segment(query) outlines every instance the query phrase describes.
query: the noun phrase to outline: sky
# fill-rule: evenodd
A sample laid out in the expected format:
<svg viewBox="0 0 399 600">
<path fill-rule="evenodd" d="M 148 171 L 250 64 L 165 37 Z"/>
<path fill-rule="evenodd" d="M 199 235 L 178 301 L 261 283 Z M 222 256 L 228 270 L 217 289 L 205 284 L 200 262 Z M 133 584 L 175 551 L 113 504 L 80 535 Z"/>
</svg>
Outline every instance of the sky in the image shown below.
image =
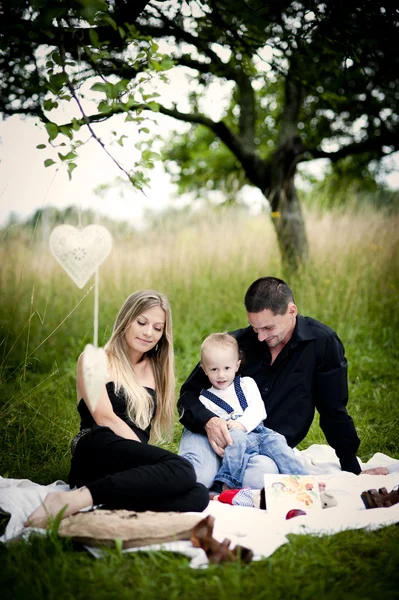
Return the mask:
<svg viewBox="0 0 399 600">
<path fill-rule="evenodd" d="M 48 137 L 44 126 L 34 119 L 15 115 L 0 122 L 0 227 L 6 223 L 11 212 L 21 219 L 29 217 L 36 209 L 51 206 L 61 209 L 74 204 L 82 210 L 90 208 L 117 220 L 125 220 L 139 227 L 143 225 L 143 213 L 145 209 L 161 210 L 171 203 L 176 203 L 176 187 L 172 183 L 159 162 L 151 173 L 150 183 L 144 194 L 127 185 L 110 189 L 100 197 L 95 191 L 99 185 L 112 183 L 118 177 L 126 178 L 96 141 L 92 139 L 79 149 L 78 165 L 69 181 L 66 169 L 57 159 L 57 150 L 66 153 L 65 148 L 39 150 L 35 146 L 47 143 Z M 126 123 L 122 117 L 116 116 L 107 122 L 94 125 L 96 133 L 106 144 L 107 148 L 128 172 L 140 155 L 135 146 L 146 134 L 138 135 L 136 122 Z M 178 110 L 189 112 L 189 107 L 185 97 L 188 84 L 183 70 L 174 69 L 168 73 L 170 84 L 159 83 L 157 88 L 162 94 L 162 100 L 167 107 L 179 97 Z M 216 119 L 220 118 L 227 92 L 224 86 L 214 86 L 205 107 L 207 114 Z M 145 123 L 151 132 L 166 135 L 173 130 L 183 130 L 187 125 L 162 115 L 156 114 L 157 124 Z M 72 102 L 48 114 L 58 124 L 69 122 L 74 116 L 80 118 L 77 106 Z M 122 149 L 116 142 L 109 144 L 114 129 L 127 136 Z M 50 157 L 56 159 L 58 164 L 45 168 L 43 162 Z M 93 102 L 86 101 L 86 113 L 97 112 Z M 56 143 L 64 137 L 58 136 Z M 88 134 L 80 138 L 88 139 Z M 93 98 L 96 93 L 89 92 Z"/>
<path fill-rule="evenodd" d="M 78 166 L 69 181 L 65 166 L 59 164 L 46 168 L 43 163 L 46 158 L 56 157 L 56 150 L 39 150 L 35 146 L 47 143 L 47 133 L 43 125 L 30 118 L 14 116 L 0 122 L 0 228 L 6 224 L 12 211 L 19 219 L 27 219 L 36 209 L 53 206 L 59 209 L 74 205 L 83 210 L 91 208 L 100 215 L 104 214 L 116 220 L 125 220 L 139 228 L 144 226 L 144 209 L 161 210 L 172 204 L 176 204 L 176 190 L 159 162 L 151 173 L 150 184 L 144 194 L 130 186 L 112 187 L 100 196 L 94 192 L 99 185 L 112 183 L 118 177 L 125 177 L 94 139 L 79 148 Z M 140 138 L 136 122 L 124 123 L 123 118 L 116 116 L 108 122 L 96 125 L 96 132 L 107 145 L 108 149 L 128 171 L 139 155 L 136 145 Z M 164 104 L 169 106 L 178 99 L 177 108 L 184 112 L 189 110 L 186 98 L 187 86 L 186 69 L 172 69 L 168 73 L 170 84 L 159 84 L 158 88 Z M 204 112 L 213 119 L 219 119 L 230 91 L 229 86 L 213 84 L 207 97 L 202 99 Z M 150 132 L 166 135 L 174 129 L 183 130 L 187 125 L 162 115 L 156 114 L 157 124 L 149 124 Z M 264 199 L 259 190 L 247 186 L 243 191 L 241 199 L 248 203 L 255 214 L 264 207 Z M 70 103 L 50 113 L 51 119 L 60 124 L 70 121 L 73 116 L 80 116 L 76 106 Z M 384 178 L 385 182 L 394 189 L 399 188 L 399 152 L 385 160 L 395 164 L 397 170 Z M 112 137 L 111 131 L 115 130 L 128 136 L 122 148 L 115 142 L 110 146 L 108 142 Z M 321 175 L 324 161 L 312 161 L 310 169 L 314 175 Z M 181 204 L 190 200 L 187 196 L 179 199 Z M 87 101 L 88 113 L 94 104 Z M 65 153 L 65 148 L 58 149 Z"/>
<path fill-rule="evenodd" d="M 15 116 L 0 124 L 0 225 L 4 225 L 11 211 L 19 217 L 24 219 L 32 214 L 36 209 L 51 206 L 61 209 L 71 205 L 77 206 L 82 210 L 89 208 L 118 220 L 123 219 L 133 223 L 141 221 L 143 211 L 145 207 L 159 209 L 165 207 L 173 191 L 173 187 L 160 165 L 156 167 L 152 175 L 150 188 L 145 190 L 145 194 L 123 185 L 123 195 L 116 189 L 112 189 L 103 196 L 96 195 L 95 190 L 99 185 L 113 182 L 118 177 L 122 176 L 121 172 L 97 143 L 93 139 L 80 149 L 77 166 L 70 181 L 66 169 L 62 164 L 45 168 L 42 162 L 52 154 L 45 150 L 37 150 L 36 146 L 47 142 L 47 134 L 41 126 L 36 125 L 32 119 L 24 120 Z M 129 160 L 133 139 L 125 148 L 125 152 L 119 152 L 127 169 L 129 169 Z M 101 138 L 106 139 L 105 133 Z"/>
</svg>

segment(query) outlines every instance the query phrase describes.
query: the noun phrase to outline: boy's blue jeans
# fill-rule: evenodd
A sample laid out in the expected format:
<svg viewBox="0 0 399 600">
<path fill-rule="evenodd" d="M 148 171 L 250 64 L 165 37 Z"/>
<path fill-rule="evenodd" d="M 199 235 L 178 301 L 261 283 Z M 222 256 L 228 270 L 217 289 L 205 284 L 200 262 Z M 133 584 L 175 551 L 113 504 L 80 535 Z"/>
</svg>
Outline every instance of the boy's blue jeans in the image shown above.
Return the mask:
<svg viewBox="0 0 399 600">
<path fill-rule="evenodd" d="M 215 479 L 226 484 L 231 488 L 239 488 L 243 487 L 243 482 L 244 474 L 251 456 L 258 455 L 266 456 L 273 460 L 276 464 L 280 473 L 285 474 L 291 474 L 304 475 L 308 474 L 302 463 L 296 456 L 293 450 L 288 445 L 284 436 L 266 427 L 262 423 L 249 433 L 236 429 L 231 429 L 230 433 L 233 440 L 233 445 L 226 447 L 221 467 L 216 475 Z"/>
<path fill-rule="evenodd" d="M 179 446 L 178 454 L 186 458 L 194 467 L 198 482 L 202 483 L 209 488 L 213 483 L 222 463 L 221 459 L 212 448 L 206 435 L 192 432 L 184 427 Z M 274 461 L 267 457 L 255 454 L 250 456 L 245 472 L 243 484 L 254 489 L 261 489 L 264 485 L 264 480 L 263 475 L 266 473 L 277 474 L 279 471 Z"/>
</svg>

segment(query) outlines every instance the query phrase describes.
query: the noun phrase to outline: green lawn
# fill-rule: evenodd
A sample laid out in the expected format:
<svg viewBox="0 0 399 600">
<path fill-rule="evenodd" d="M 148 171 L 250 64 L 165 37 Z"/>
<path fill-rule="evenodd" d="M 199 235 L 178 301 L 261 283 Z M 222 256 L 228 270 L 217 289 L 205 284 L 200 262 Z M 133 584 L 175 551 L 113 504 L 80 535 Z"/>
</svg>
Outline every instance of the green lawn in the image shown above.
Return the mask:
<svg viewBox="0 0 399 600">
<path fill-rule="evenodd" d="M 270 559 L 247 565 L 224 565 L 197 572 L 189 568 L 187 558 L 162 553 L 123 555 L 111 550 L 104 559 L 96 560 L 52 536 L 0 547 L 0 583 L 3 597 L 40 599 L 49 598 L 203 598 L 234 599 L 247 595 L 252 598 L 399 598 L 399 527 L 393 526 L 373 532 L 351 531 L 328 537 L 291 536 L 290 543 L 280 548 Z M 93 292 L 76 289 L 47 250 L 36 241 L 11 240 L 4 236 L 0 248 L 1 273 L 0 418 L 0 475 L 27 478 L 45 484 L 57 479 L 66 479 L 69 466 L 69 442 L 78 429 L 74 378 L 76 359 L 93 337 Z M 305 270 L 290 279 L 300 313 L 315 317 L 335 328 L 344 342 L 349 363 L 350 411 L 361 439 L 359 454 L 365 461 L 378 450 L 399 459 L 398 344 L 398 311 L 399 271 L 398 266 L 399 230 L 397 217 L 367 210 L 364 214 L 307 214 L 307 227 L 310 243 L 310 260 Z M 282 276 L 274 233 L 266 216 L 255 219 L 231 212 L 212 220 L 198 216 L 197 221 L 135 236 L 134 241 L 115 239 L 115 248 L 100 271 L 100 345 L 108 339 L 115 315 L 127 295 L 136 289 L 152 287 L 168 294 L 173 310 L 177 377 L 179 386 L 198 359 L 199 344 L 210 332 L 234 329 L 246 325 L 243 297 L 250 282 L 262 275 Z M 316 417 L 310 432 L 300 447 L 325 442 Z M 166 447 L 176 451 L 181 428 L 176 419 L 175 437 Z"/>
</svg>

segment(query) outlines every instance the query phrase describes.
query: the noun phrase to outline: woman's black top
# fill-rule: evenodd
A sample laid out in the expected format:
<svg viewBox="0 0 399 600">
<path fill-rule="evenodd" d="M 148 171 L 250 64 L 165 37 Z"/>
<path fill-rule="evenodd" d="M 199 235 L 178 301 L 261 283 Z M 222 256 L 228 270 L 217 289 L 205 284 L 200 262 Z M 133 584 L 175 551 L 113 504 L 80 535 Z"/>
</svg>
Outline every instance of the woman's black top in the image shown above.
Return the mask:
<svg viewBox="0 0 399 600">
<path fill-rule="evenodd" d="M 127 405 L 125 394 L 122 387 L 116 395 L 115 391 L 115 385 L 113 381 L 109 381 L 106 385 L 107 392 L 113 408 L 114 413 L 126 423 L 138 437 L 142 443 L 146 443 L 149 441 L 151 426 L 151 422 L 145 430 L 138 428 L 128 416 L 126 411 Z M 79 402 L 78 409 L 81 419 L 80 430 L 91 428 L 96 423 L 89 410 L 83 398 Z M 154 408 L 151 420 L 152 421 L 156 413 L 156 392 L 151 388 L 146 387 L 154 402 Z"/>
</svg>

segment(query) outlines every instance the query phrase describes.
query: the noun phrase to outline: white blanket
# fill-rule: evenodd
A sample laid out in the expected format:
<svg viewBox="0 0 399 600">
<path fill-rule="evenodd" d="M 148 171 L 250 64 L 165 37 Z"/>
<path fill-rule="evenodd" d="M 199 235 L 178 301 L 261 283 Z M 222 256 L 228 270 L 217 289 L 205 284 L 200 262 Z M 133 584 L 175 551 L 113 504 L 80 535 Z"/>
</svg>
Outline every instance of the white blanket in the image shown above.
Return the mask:
<svg viewBox="0 0 399 600">
<path fill-rule="evenodd" d="M 232 541 L 232 547 L 238 544 L 253 549 L 255 561 L 268 557 L 281 545 L 288 542 L 287 535 L 293 533 L 306 533 L 315 535 L 334 534 L 344 530 L 365 528 L 371 530 L 399 522 L 399 503 L 391 507 L 366 510 L 360 497 L 361 492 L 373 488 L 386 487 L 389 492 L 399 484 L 399 460 L 377 452 L 367 463 L 360 463 L 363 469 L 379 466 L 386 466 L 390 472 L 388 476 L 356 475 L 341 471 L 334 451 L 328 445 L 314 445 L 299 453 L 310 472 L 327 485 L 326 490 L 335 496 L 338 502 L 338 506 L 287 520 L 269 514 L 265 511 L 252 508 L 226 505 L 215 501 L 210 502 L 203 515 L 212 514 L 215 518 L 214 537 L 220 541 L 227 537 Z M 27 537 L 32 530 L 23 528 L 24 521 L 41 503 L 49 491 L 56 489 L 70 489 L 64 482 L 59 481 L 47 486 L 39 485 L 27 480 L 6 479 L 0 477 L 0 507 L 12 515 L 5 532 L 0 541 L 5 542 L 16 537 Z M 151 550 L 162 549 L 184 554 L 190 558 L 192 567 L 200 567 L 208 565 L 205 553 L 200 549 L 193 548 L 189 541 L 178 541 L 132 549 L 124 551 Z M 101 551 L 97 548 L 87 548 L 96 556 L 101 556 Z"/>
</svg>

